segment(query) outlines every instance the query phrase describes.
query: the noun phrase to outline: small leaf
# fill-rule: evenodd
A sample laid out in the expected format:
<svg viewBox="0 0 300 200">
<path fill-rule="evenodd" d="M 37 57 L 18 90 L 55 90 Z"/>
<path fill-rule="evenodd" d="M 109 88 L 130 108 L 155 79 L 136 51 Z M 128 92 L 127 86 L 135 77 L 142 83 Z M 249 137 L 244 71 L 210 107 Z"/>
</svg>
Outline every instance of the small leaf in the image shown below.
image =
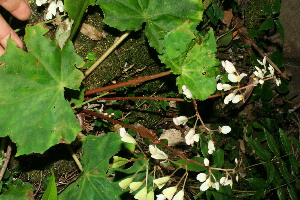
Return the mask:
<svg viewBox="0 0 300 200">
<path fill-rule="evenodd" d="M 276 170 L 274 164 L 270 163 L 269 163 L 265 164 L 265 165 L 267 172 L 267 180 L 268 184 L 272 183 L 274 178 L 275 170 Z"/>
<path fill-rule="evenodd" d="M 53 171 L 51 169 L 51 173 L 52 175 L 48 178 L 49 182 L 45 192 L 42 198 L 42 200 L 56 200 L 57 198 L 57 189 L 56 185 L 55 178 Z"/>
<path fill-rule="evenodd" d="M 261 25 L 259 29 L 259 31 L 268 30 L 274 27 L 274 22 L 272 18 L 267 18 Z"/>
<path fill-rule="evenodd" d="M 289 142 L 285 132 L 281 129 L 279 129 L 279 131 L 281 142 L 282 145 L 286 154 L 289 155 L 292 153 L 292 148 L 290 142 Z"/>
<path fill-rule="evenodd" d="M 84 138 L 83 149 L 83 153 L 81 159 L 84 171 L 75 182 L 68 186 L 58 197 L 63 200 L 68 199 L 76 200 L 87 199 L 100 199 L 119 200 L 122 192 L 116 182 L 112 182 L 108 180 L 106 173 L 108 169 L 109 165 L 109 159 L 118 152 L 121 148 L 121 143 L 120 136 L 114 133 L 110 133 L 102 137 L 91 136 L 91 135 Z"/>
<path fill-rule="evenodd" d="M 298 200 L 299 199 L 296 191 L 295 190 L 294 186 L 289 184 L 289 186 L 287 187 L 289 195 L 291 200 Z"/>
<path fill-rule="evenodd" d="M 177 160 L 176 163 L 185 164 L 187 163 L 187 169 L 188 171 L 192 171 L 196 172 L 205 171 L 207 168 L 203 166 L 201 166 L 197 164 L 190 161 L 186 161 L 185 159 L 179 159 L 181 160 Z M 204 158 L 202 157 L 192 157 L 194 158 L 189 159 L 195 161 L 202 164 L 204 163 Z"/>
<path fill-rule="evenodd" d="M 284 28 L 281 22 L 277 20 L 274 20 L 274 22 L 276 26 L 276 28 L 282 39 L 284 39 Z"/>
<path fill-rule="evenodd" d="M 255 189 L 261 189 L 266 188 L 267 184 L 265 183 L 267 183 L 266 180 L 265 180 L 261 178 L 249 178 L 246 180 L 250 182 L 252 187 Z"/>
<path fill-rule="evenodd" d="M 278 165 L 279 171 L 283 177 L 287 182 L 290 182 L 291 180 L 291 176 L 289 171 L 286 166 L 286 163 L 281 159 L 278 160 Z"/>
<path fill-rule="evenodd" d="M 192 94 L 195 99 L 206 100 L 216 89 L 216 80 L 215 78 L 219 69 L 215 66 L 219 64 L 219 62 L 215 57 L 216 48 L 216 44 L 213 31 L 212 29 L 203 37 L 200 44 L 195 43 L 196 37 L 193 32 L 195 29 L 188 24 L 190 23 L 184 23 L 169 33 L 166 37 L 164 41 L 164 47 L 163 55 L 159 57 L 163 63 L 165 63 L 167 67 L 171 69 L 174 74 L 181 74 L 177 78 L 177 84 L 181 92 L 183 84 L 190 90 Z"/>
<path fill-rule="evenodd" d="M 13 185 L 9 187 L 9 189 L 0 195 L 0 200 L 33 200 L 34 198 L 33 187 L 28 183 L 24 183 L 21 185 Z"/>
<path fill-rule="evenodd" d="M 123 165 L 127 164 L 129 161 L 128 159 L 117 156 L 115 156 L 114 155 L 113 160 L 112 168 L 118 168 Z"/>
<path fill-rule="evenodd" d="M 206 139 L 204 134 L 200 134 L 200 144 L 201 152 L 204 157 L 208 157 L 208 143 L 207 139 Z"/>
<path fill-rule="evenodd" d="M 298 174 L 299 173 L 298 162 L 295 156 L 294 155 L 290 155 L 289 157 L 289 161 L 291 165 L 291 167 L 295 174 Z"/>
<path fill-rule="evenodd" d="M 222 168 L 224 163 L 224 151 L 221 149 L 216 150 L 213 154 L 213 166 L 220 168 Z"/>
<path fill-rule="evenodd" d="M 278 157 L 280 156 L 280 151 L 276 142 L 273 136 L 266 130 L 264 130 L 265 135 L 267 140 L 267 143 L 270 149 L 274 154 L 275 155 Z"/>
<path fill-rule="evenodd" d="M 269 161 L 271 158 L 271 154 L 265 149 L 256 141 L 248 137 L 245 138 L 245 139 L 255 151 L 258 156 L 262 159 L 266 161 Z"/>
<path fill-rule="evenodd" d="M 162 41 L 167 33 L 178 26 L 184 21 L 188 21 L 196 26 L 202 19 L 203 12 L 202 1 L 186 0 L 177 0 L 176 3 L 172 0 L 163 0 L 165 1 L 157 0 L 118 0 L 97 0 L 97 4 L 100 6 L 104 13 L 105 17 L 103 21 L 107 24 L 122 31 L 129 30 L 137 31 L 141 29 L 143 23 L 146 23 L 145 32 L 149 42 L 150 46 L 155 48 L 160 54 L 163 50 Z"/>
</svg>

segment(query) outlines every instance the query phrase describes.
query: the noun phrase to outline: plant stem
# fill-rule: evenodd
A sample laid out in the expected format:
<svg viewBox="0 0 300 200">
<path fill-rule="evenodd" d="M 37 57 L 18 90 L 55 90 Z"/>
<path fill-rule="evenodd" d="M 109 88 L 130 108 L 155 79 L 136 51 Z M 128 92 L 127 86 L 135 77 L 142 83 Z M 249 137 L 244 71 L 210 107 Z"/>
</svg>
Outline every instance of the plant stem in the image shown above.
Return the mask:
<svg viewBox="0 0 300 200">
<path fill-rule="evenodd" d="M 104 93 L 100 95 L 93 98 L 85 99 L 83 99 L 88 101 L 83 102 L 80 104 L 73 106 L 72 109 L 80 108 L 84 105 L 88 103 L 99 99 L 99 98 L 104 96 L 108 94 L 108 92 Z"/>
<path fill-rule="evenodd" d="M 118 88 L 125 87 L 130 85 L 134 85 L 142 83 L 146 81 L 147 81 L 158 78 L 168 75 L 169 75 L 173 72 L 170 71 L 166 71 L 168 72 L 164 72 L 148 76 L 134 79 L 130 80 L 126 82 L 116 84 L 103 87 L 97 89 L 89 90 L 85 92 L 85 95 L 89 95 L 101 92 L 107 91 L 114 90 Z"/>
<path fill-rule="evenodd" d="M 0 172 L 0 181 L 1 181 L 7 168 L 11 155 L 12 148 L 9 140 L 6 152 L 4 164 L 3 163 L 2 168 Z"/>
<path fill-rule="evenodd" d="M 66 144 L 67 148 L 76 164 L 81 172 L 83 172 L 83 168 L 79 160 L 71 147 L 71 145 L 70 144 Z"/>
<path fill-rule="evenodd" d="M 85 100 L 94 100 L 92 101 L 97 100 L 138 100 L 143 99 L 152 100 L 156 100 L 173 101 L 185 101 L 184 99 L 180 98 L 173 98 L 157 97 L 108 97 L 100 98 L 94 97 L 96 98 L 85 98 Z"/>
<path fill-rule="evenodd" d="M 118 40 L 114 42 L 112 46 L 95 62 L 89 69 L 84 72 L 85 78 L 104 60 L 111 54 L 109 53 L 112 53 L 117 47 L 131 32 L 132 31 L 126 31 Z"/>
</svg>

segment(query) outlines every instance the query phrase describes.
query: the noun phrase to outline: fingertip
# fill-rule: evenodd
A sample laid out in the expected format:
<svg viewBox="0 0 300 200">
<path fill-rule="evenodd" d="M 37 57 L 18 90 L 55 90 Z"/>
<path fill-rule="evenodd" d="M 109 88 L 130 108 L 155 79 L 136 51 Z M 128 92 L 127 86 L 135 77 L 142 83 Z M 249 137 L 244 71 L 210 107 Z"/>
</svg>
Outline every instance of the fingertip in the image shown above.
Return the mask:
<svg viewBox="0 0 300 200">
<path fill-rule="evenodd" d="M 0 58 L 5 52 L 5 51 L 0 45 Z"/>
<path fill-rule="evenodd" d="M 27 3 L 25 1 L 21 1 L 19 7 L 15 10 L 10 13 L 15 16 L 17 19 L 25 21 L 23 20 L 25 20 L 29 19 L 31 15 L 31 10 Z"/>
</svg>

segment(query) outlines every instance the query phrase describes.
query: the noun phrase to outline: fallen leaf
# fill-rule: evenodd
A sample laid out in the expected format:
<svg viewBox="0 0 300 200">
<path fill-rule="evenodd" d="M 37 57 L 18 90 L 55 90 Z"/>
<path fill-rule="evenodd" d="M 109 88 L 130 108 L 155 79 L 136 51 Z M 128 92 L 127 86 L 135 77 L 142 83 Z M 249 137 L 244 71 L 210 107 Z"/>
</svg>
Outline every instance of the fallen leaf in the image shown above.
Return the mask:
<svg viewBox="0 0 300 200">
<path fill-rule="evenodd" d="M 227 25 L 229 28 L 232 18 L 233 18 L 232 9 L 228 9 L 230 10 L 225 10 L 224 13 L 224 21 Z"/>
<path fill-rule="evenodd" d="M 104 38 L 106 38 L 106 34 L 103 32 L 101 32 L 94 27 L 88 24 L 84 23 L 83 23 L 81 28 L 80 31 L 83 34 L 89 37 L 90 39 L 95 40 L 100 40 Z"/>
</svg>

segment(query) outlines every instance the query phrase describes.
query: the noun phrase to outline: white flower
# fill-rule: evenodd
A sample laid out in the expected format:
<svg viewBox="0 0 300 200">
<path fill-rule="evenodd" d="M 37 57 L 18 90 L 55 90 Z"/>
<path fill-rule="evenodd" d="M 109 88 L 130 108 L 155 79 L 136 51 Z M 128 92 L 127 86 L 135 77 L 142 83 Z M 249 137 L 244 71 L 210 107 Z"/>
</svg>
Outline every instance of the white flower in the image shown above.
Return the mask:
<svg viewBox="0 0 300 200">
<path fill-rule="evenodd" d="M 196 178 L 198 181 L 203 182 L 207 179 L 207 175 L 204 173 L 199 173 Z"/>
<path fill-rule="evenodd" d="M 236 174 L 236 182 L 238 182 L 239 178 L 238 174 L 237 176 Z"/>
<path fill-rule="evenodd" d="M 233 97 L 232 102 L 233 103 L 235 104 L 242 100 L 243 100 L 243 96 L 241 95 L 237 95 Z"/>
<path fill-rule="evenodd" d="M 261 61 L 257 59 L 258 63 L 263 66 L 267 65 L 266 64 L 266 56 L 264 57 L 262 63 Z"/>
<path fill-rule="evenodd" d="M 205 182 L 201 184 L 200 189 L 201 191 L 205 191 L 210 187 L 212 187 L 212 183 L 210 179 L 210 176 Z"/>
<path fill-rule="evenodd" d="M 173 118 L 173 121 L 175 125 L 182 125 L 180 124 L 185 125 L 188 120 L 189 119 L 185 116 L 178 116 L 180 117 Z"/>
<path fill-rule="evenodd" d="M 262 69 L 261 69 L 256 66 L 255 65 L 256 71 L 253 72 L 255 76 L 261 79 L 263 79 L 265 75 L 265 74 Z"/>
<path fill-rule="evenodd" d="M 184 190 L 180 190 L 173 198 L 172 200 L 183 200 L 184 198 Z"/>
<path fill-rule="evenodd" d="M 177 190 L 177 188 L 178 187 L 175 186 L 167 188 L 162 191 L 163 195 L 169 200 L 171 200 Z"/>
<path fill-rule="evenodd" d="M 140 200 L 146 200 L 147 196 L 147 187 L 142 188 L 137 194 L 136 192 L 136 195 L 134 197 L 135 199 Z"/>
<path fill-rule="evenodd" d="M 136 144 L 136 140 L 129 134 L 126 132 L 125 128 L 121 127 L 123 128 L 120 128 L 120 132 L 121 140 L 124 142 L 129 143 Z"/>
<path fill-rule="evenodd" d="M 206 158 L 204 158 L 204 164 L 205 166 L 209 166 L 210 161 Z"/>
<path fill-rule="evenodd" d="M 236 68 L 234 67 L 233 63 L 229 62 L 231 61 L 225 60 L 227 61 L 222 61 L 222 65 L 226 71 L 227 73 L 231 74 L 236 72 Z"/>
<path fill-rule="evenodd" d="M 238 159 L 236 157 L 235 160 L 234 160 L 236 164 L 237 166 L 238 164 Z"/>
<path fill-rule="evenodd" d="M 217 84 L 217 88 L 218 90 L 222 90 L 226 91 L 230 90 L 232 86 L 229 84 L 225 84 L 219 83 Z"/>
<path fill-rule="evenodd" d="M 166 197 L 162 194 L 156 195 L 157 199 L 155 200 L 166 200 Z"/>
<path fill-rule="evenodd" d="M 230 73 L 229 75 L 228 73 L 228 78 L 231 82 L 236 83 L 236 82 L 240 82 L 243 77 L 247 76 L 247 74 L 243 73 L 237 75 L 232 73 Z"/>
<path fill-rule="evenodd" d="M 215 182 L 217 183 L 212 183 L 212 187 L 216 189 L 217 190 L 219 190 L 219 182 Z"/>
<path fill-rule="evenodd" d="M 274 69 L 270 64 L 268 68 L 270 72 L 271 77 L 272 75 L 273 77 L 275 72 Z"/>
<path fill-rule="evenodd" d="M 229 185 L 232 187 L 233 182 L 232 184 L 232 180 L 228 179 L 228 177 L 222 177 L 220 180 L 220 184 L 224 186 Z"/>
<path fill-rule="evenodd" d="M 155 159 L 168 159 L 168 156 L 162 151 L 155 146 L 151 145 L 149 145 L 149 150 L 151 154 L 151 157 Z"/>
<path fill-rule="evenodd" d="M 48 10 L 47 8 L 48 12 L 46 14 L 46 20 L 49 20 L 53 18 L 53 16 L 57 15 L 56 14 L 56 9 L 58 8 L 60 12 L 63 12 L 64 10 L 62 1 L 56 1 L 58 2 L 52 1 L 49 5 Z"/>
<path fill-rule="evenodd" d="M 59 0 L 58 2 L 57 0 L 57 7 L 61 13 L 62 12 L 64 11 L 64 7 L 63 2 Z"/>
<path fill-rule="evenodd" d="M 233 92 L 227 95 L 224 99 L 224 103 L 227 104 L 231 101 L 232 101 L 232 100 L 234 97 L 237 91 L 235 92 Z"/>
<path fill-rule="evenodd" d="M 47 3 L 47 0 L 36 0 L 36 5 L 39 6 L 43 5 L 43 4 Z"/>
<path fill-rule="evenodd" d="M 132 184 L 131 182 L 129 186 L 130 190 L 130 194 L 131 193 L 137 190 L 137 189 L 143 185 L 143 182 L 132 182 Z"/>
<path fill-rule="evenodd" d="M 155 179 L 153 181 L 157 186 L 160 190 L 170 179 L 170 176 L 166 176 L 161 178 Z"/>
<path fill-rule="evenodd" d="M 219 132 L 224 133 L 222 134 L 227 134 L 231 131 L 231 127 L 229 126 L 221 126 L 223 127 L 219 127 Z"/>
<path fill-rule="evenodd" d="M 281 79 L 277 78 L 279 79 L 275 79 L 275 82 L 278 87 L 281 83 Z"/>
<path fill-rule="evenodd" d="M 133 179 L 134 178 L 127 178 L 119 182 L 119 186 L 123 189 L 126 189 L 131 183 Z"/>
<path fill-rule="evenodd" d="M 209 140 L 208 145 L 208 153 L 211 154 L 215 151 L 215 149 L 214 142 L 211 140 Z"/>
<path fill-rule="evenodd" d="M 185 86 L 187 85 L 183 85 L 182 88 L 183 93 L 186 97 L 190 99 L 193 98 L 191 91 Z"/>
<path fill-rule="evenodd" d="M 191 128 L 188 132 L 185 137 L 186 144 L 189 145 L 193 145 L 195 141 L 196 142 L 199 142 L 199 139 L 200 135 L 199 134 L 195 134 L 195 129 L 193 128 Z"/>
</svg>

